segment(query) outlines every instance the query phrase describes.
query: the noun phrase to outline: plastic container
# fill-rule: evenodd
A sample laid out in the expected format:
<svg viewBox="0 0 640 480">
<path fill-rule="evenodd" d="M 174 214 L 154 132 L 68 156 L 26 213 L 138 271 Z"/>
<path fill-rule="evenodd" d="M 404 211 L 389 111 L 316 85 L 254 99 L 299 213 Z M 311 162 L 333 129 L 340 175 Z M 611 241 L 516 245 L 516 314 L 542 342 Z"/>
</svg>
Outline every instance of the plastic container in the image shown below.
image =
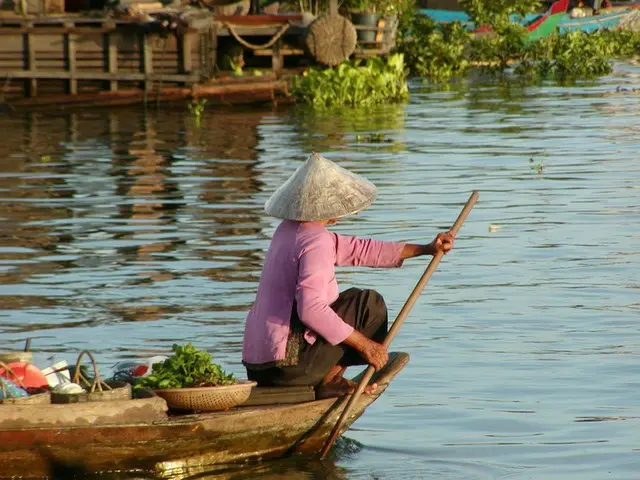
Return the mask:
<svg viewBox="0 0 640 480">
<path fill-rule="evenodd" d="M 71 380 L 67 362 L 63 360 L 58 362 L 53 365 L 42 370 L 43 375 L 44 374 L 49 386 L 54 387 L 61 384 L 69 383 Z"/>
<path fill-rule="evenodd" d="M 144 377 L 150 375 L 152 371 L 153 364 L 163 362 L 169 357 L 165 356 L 154 356 L 147 359 L 140 360 L 124 361 L 118 363 L 113 367 L 114 373 L 113 377 L 116 379 L 130 379 L 140 377 Z"/>
<path fill-rule="evenodd" d="M 33 388 L 48 388 L 48 383 L 46 377 L 38 367 L 29 363 L 23 362 L 12 362 L 6 364 L 15 374 L 15 376 L 24 387 Z M 0 375 L 8 378 L 9 375 L 6 371 L 4 367 L 0 366 Z"/>
</svg>

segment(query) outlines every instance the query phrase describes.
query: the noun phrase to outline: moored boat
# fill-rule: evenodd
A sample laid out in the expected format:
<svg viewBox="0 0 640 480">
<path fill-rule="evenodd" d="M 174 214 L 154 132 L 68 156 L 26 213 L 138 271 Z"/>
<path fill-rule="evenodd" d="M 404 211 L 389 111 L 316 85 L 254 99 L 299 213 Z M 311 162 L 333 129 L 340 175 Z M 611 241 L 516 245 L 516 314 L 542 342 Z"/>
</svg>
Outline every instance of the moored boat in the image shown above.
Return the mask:
<svg viewBox="0 0 640 480">
<path fill-rule="evenodd" d="M 580 18 L 572 18 L 569 14 L 565 14 L 558 25 L 558 33 L 566 33 L 580 30 L 588 33 L 599 30 L 608 29 L 614 29 L 619 27 L 624 21 L 640 12 L 640 3 L 629 7 L 615 7 L 601 10 L 599 14 Z"/>
<path fill-rule="evenodd" d="M 0 478 L 14 477 L 39 478 L 52 476 L 57 472 L 64 472 L 67 476 L 110 471 L 148 471 L 159 477 L 203 472 L 209 466 L 261 459 L 282 457 L 291 454 L 314 454 L 321 449 L 347 402 L 348 397 L 315 400 L 311 387 L 257 389 L 244 405 L 221 412 L 178 414 L 168 412 L 166 402 L 157 396 L 126 401 L 100 402 L 65 405 L 0 405 Z M 391 353 L 387 365 L 373 376 L 372 382 L 379 384 L 374 394 L 360 395 L 342 429 L 341 434 L 380 396 L 409 360 L 407 353 Z"/>
<path fill-rule="evenodd" d="M 631 4 L 626 6 L 616 6 L 600 10 L 598 14 L 574 19 L 567 10 L 569 2 L 555 2 L 551 7 L 554 11 L 553 15 L 548 11 L 545 15 L 533 14 L 527 15 L 520 21 L 527 26 L 530 39 L 543 38 L 554 33 L 566 33 L 579 30 L 590 32 L 602 29 L 612 29 L 616 28 L 627 19 L 640 11 L 640 3 Z M 439 23 L 445 23 L 460 22 L 468 31 L 474 31 L 477 27 L 466 12 L 455 10 L 430 9 L 419 9 L 420 14 L 427 16 Z M 515 17 L 513 21 L 518 21 Z"/>
</svg>

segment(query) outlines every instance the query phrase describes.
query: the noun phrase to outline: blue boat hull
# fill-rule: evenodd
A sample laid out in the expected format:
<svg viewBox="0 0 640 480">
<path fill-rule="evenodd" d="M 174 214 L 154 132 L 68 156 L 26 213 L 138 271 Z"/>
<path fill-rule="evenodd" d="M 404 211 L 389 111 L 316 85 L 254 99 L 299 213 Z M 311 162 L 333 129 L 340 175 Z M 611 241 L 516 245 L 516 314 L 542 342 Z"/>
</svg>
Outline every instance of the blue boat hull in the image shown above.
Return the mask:
<svg viewBox="0 0 640 480">
<path fill-rule="evenodd" d="M 567 14 L 558 25 L 558 29 L 559 33 L 566 33 L 579 30 L 589 33 L 597 30 L 606 29 L 614 29 L 627 15 L 633 11 L 631 8 L 617 11 L 603 13 L 594 16 L 581 18 L 570 18 Z"/>
<path fill-rule="evenodd" d="M 602 29 L 610 29 L 614 28 L 628 15 L 633 11 L 633 8 L 625 8 L 612 11 L 606 11 L 594 16 L 581 18 L 572 18 L 566 13 L 557 26 L 559 33 L 566 33 L 579 30 L 586 32 L 591 32 Z M 427 16 L 439 23 L 449 23 L 457 21 L 463 24 L 467 30 L 471 30 L 475 29 L 475 25 L 466 13 L 461 11 L 456 11 L 433 9 L 420 9 L 419 13 Z M 520 23 L 526 24 L 530 23 L 539 17 L 536 13 L 525 17 Z"/>
</svg>

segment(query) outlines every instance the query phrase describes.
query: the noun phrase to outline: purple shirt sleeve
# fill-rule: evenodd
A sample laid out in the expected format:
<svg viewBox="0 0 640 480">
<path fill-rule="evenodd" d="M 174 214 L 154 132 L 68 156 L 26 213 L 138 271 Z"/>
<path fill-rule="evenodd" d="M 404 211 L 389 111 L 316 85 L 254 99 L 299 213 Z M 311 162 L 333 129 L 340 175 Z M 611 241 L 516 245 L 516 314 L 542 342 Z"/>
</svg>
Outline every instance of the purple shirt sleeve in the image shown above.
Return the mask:
<svg viewBox="0 0 640 480">
<path fill-rule="evenodd" d="M 334 275 L 334 253 L 331 237 L 327 235 L 321 235 L 313 242 L 303 248 L 300 254 L 298 269 L 298 279 L 295 296 L 299 318 L 304 325 L 323 337 L 326 341 L 334 345 L 341 343 L 353 332 L 353 328 L 345 322 L 330 308 L 327 297 L 326 286 Z"/>
<path fill-rule="evenodd" d="M 358 266 L 381 267 L 398 267 L 402 265 L 403 261 L 400 256 L 406 243 L 384 241 L 371 239 L 361 239 L 356 237 L 336 234 L 332 233 L 335 245 L 337 266 Z"/>
</svg>

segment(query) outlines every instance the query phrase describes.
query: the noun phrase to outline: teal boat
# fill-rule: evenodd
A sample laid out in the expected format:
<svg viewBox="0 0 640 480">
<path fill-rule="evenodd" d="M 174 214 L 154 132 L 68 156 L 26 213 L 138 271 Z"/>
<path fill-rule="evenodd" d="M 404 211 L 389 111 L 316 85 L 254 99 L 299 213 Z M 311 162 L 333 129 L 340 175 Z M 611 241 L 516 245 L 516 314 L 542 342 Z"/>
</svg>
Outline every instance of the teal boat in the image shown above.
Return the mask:
<svg viewBox="0 0 640 480">
<path fill-rule="evenodd" d="M 630 15 L 640 11 L 640 2 L 626 6 L 619 6 L 603 9 L 596 15 L 573 19 L 567 11 L 569 4 L 568 0 L 554 2 L 545 14 L 537 14 L 527 15 L 521 19 L 514 17 L 514 21 L 518 21 L 526 25 L 529 32 L 529 39 L 543 38 L 554 33 L 566 33 L 579 30 L 590 32 L 602 29 L 613 29 L 622 21 Z M 445 23 L 460 22 L 467 30 L 476 32 L 487 30 L 482 27 L 477 27 L 465 12 L 460 11 L 437 9 L 420 9 L 419 13 L 427 16 L 439 23 Z"/>
<path fill-rule="evenodd" d="M 558 25 L 558 33 L 566 33 L 574 31 L 581 30 L 588 33 L 599 30 L 606 29 L 610 30 L 616 28 L 623 20 L 627 18 L 635 12 L 640 12 L 640 4 L 628 7 L 614 7 L 609 9 L 601 10 L 598 15 L 589 16 L 581 18 L 571 18 L 569 14 L 565 15 Z"/>
</svg>

